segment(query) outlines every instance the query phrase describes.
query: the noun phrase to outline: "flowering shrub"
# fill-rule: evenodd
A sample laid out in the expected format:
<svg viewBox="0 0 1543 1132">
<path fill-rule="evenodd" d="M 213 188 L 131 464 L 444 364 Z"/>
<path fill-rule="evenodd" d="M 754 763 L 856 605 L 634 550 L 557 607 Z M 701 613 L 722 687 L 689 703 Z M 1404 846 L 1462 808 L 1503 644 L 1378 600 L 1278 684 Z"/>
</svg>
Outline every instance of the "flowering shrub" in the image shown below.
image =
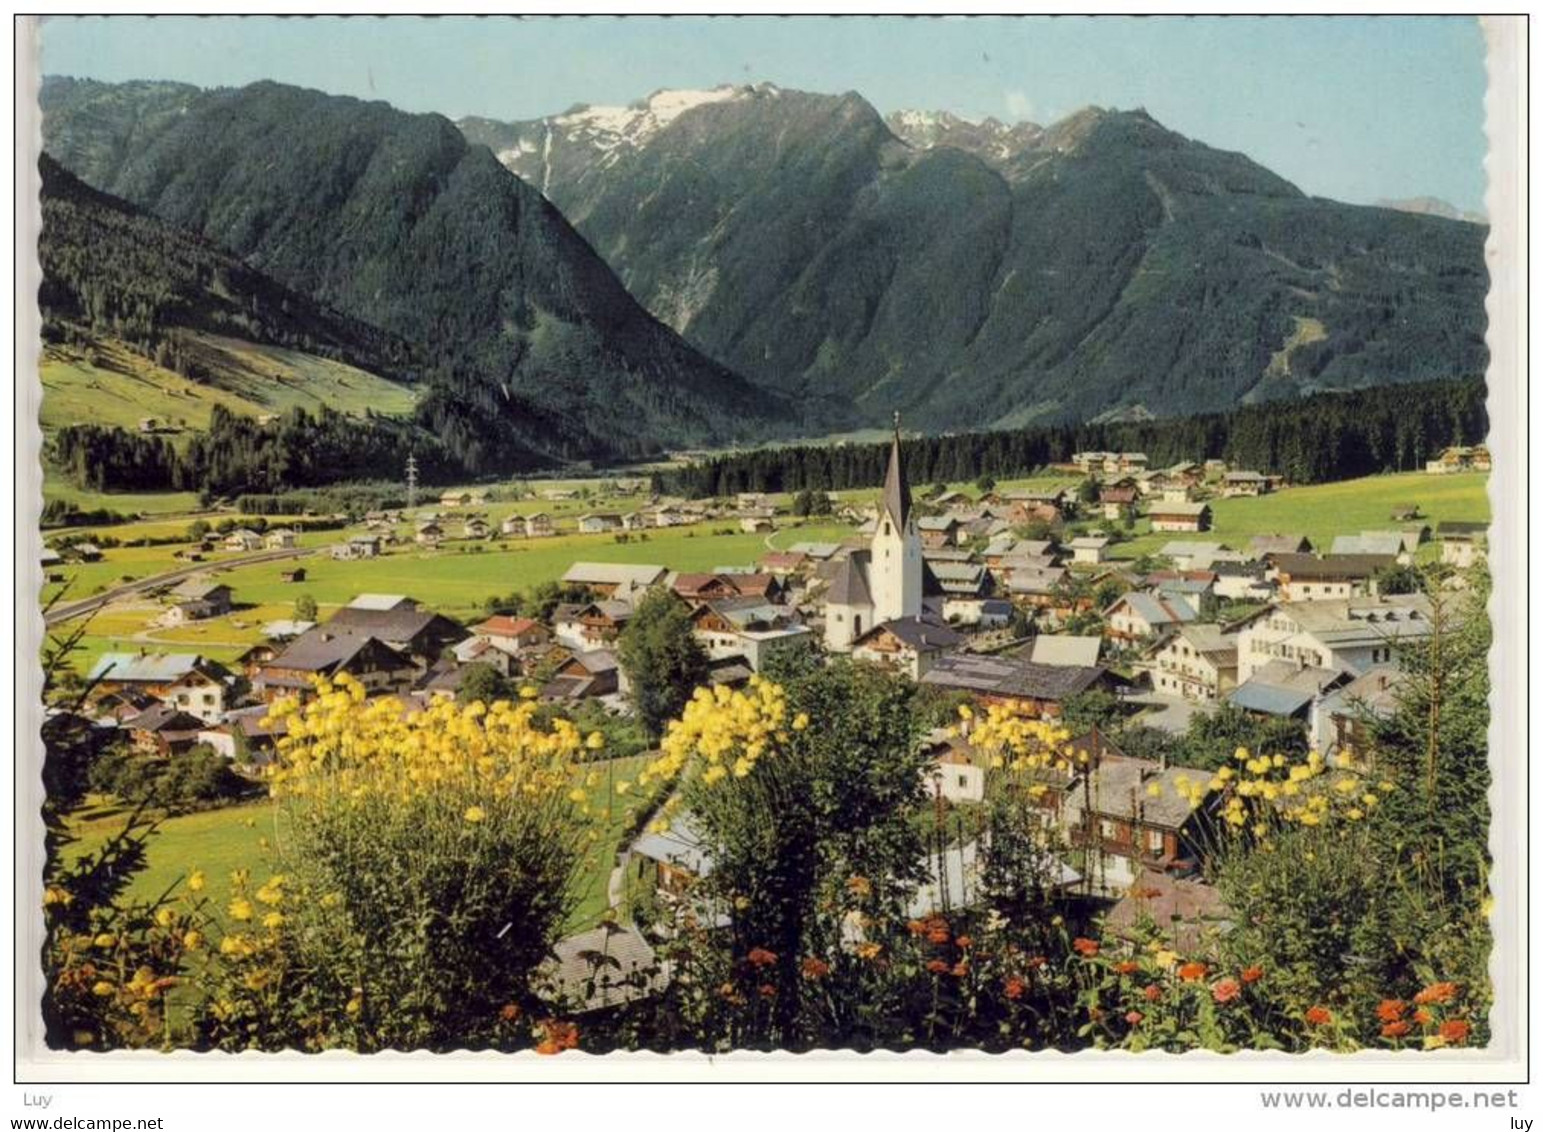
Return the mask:
<svg viewBox="0 0 1543 1132">
<path fill-rule="evenodd" d="M 273 980 L 287 963 L 304 972 L 304 986 L 323 1015 L 344 1019 L 355 1048 L 447 1048 L 492 1041 L 501 1007 L 530 1003 L 530 975 L 547 953 L 569 908 L 568 890 L 580 853 L 580 815 L 588 800 L 572 769 L 586 748 L 586 737 L 565 718 L 541 727 L 533 701 L 457 704 L 446 699 L 410 714 L 393 698 L 366 700 L 361 685 L 342 677 L 320 683 L 310 703 L 280 702 L 271 713 L 288 721 L 270 786 L 281 810 L 279 852 L 283 873 L 228 908 L 235 959 L 268 962 Z M 243 985 L 269 977 L 247 972 Z"/>
</svg>

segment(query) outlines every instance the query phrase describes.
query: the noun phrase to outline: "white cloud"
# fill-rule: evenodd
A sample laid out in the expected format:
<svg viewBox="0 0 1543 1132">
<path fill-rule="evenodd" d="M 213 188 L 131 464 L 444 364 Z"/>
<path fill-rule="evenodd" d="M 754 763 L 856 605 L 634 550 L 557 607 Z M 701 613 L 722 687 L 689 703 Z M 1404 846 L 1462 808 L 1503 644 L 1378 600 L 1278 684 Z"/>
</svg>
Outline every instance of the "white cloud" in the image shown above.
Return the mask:
<svg viewBox="0 0 1543 1132">
<path fill-rule="evenodd" d="M 1032 120 L 1034 108 L 1033 104 L 1023 91 L 1014 90 L 1006 92 L 1005 101 L 1008 115 L 1017 120 Z"/>
</svg>

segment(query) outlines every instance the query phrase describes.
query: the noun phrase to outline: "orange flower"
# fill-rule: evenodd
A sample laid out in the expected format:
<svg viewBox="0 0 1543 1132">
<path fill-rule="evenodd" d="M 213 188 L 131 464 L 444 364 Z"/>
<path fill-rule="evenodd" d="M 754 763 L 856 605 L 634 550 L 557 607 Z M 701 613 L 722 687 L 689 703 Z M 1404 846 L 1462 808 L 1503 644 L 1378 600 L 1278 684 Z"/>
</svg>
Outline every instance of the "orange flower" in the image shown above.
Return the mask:
<svg viewBox="0 0 1543 1132">
<path fill-rule="evenodd" d="M 1439 1036 L 1446 1042 L 1452 1044 L 1463 1044 L 1467 1039 L 1470 1032 L 1469 1023 L 1461 1019 L 1448 1019 L 1441 1024 L 1438 1031 Z"/>
<path fill-rule="evenodd" d="M 935 975 L 939 975 L 948 971 L 950 966 L 944 961 L 939 959 L 933 959 L 927 963 L 926 969 Z"/>
<path fill-rule="evenodd" d="M 948 943 L 951 937 L 947 921 L 940 917 L 933 916 L 926 921 L 927 937 L 931 943 L 940 945 Z"/>
<path fill-rule="evenodd" d="M 1377 1018 L 1384 1022 L 1393 1022 L 1402 1018 L 1407 1006 L 1403 1000 L 1391 999 L 1383 999 L 1376 1008 Z"/>
<path fill-rule="evenodd" d="M 752 949 L 748 954 L 747 959 L 752 966 L 759 968 L 774 964 L 777 960 L 777 955 L 766 949 L 758 947 Z"/>
<path fill-rule="evenodd" d="M 1430 1023 L 1434 1018 L 1429 1011 L 1422 1008 L 1416 1010 L 1413 1015 L 1414 1020 L 1422 1025 Z"/>
<path fill-rule="evenodd" d="M 920 920 L 913 919 L 907 922 L 907 930 L 913 935 L 922 935 L 927 929 L 927 925 Z"/>
<path fill-rule="evenodd" d="M 553 1020 L 547 1020 L 540 1024 L 544 1037 L 535 1049 L 538 1054 L 553 1055 L 571 1049 L 577 1048 L 579 1035 L 577 1024 Z"/>
<path fill-rule="evenodd" d="M 521 1014 L 520 1006 L 510 1003 L 503 1006 L 499 1012 L 501 1020 L 505 1022 L 513 1022 L 517 1020 Z"/>
<path fill-rule="evenodd" d="M 1239 974 L 1244 984 L 1251 984 L 1261 979 L 1264 973 L 1263 967 L 1255 965 L 1244 968 Z"/>
<path fill-rule="evenodd" d="M 1072 948 L 1085 957 L 1090 958 L 1098 954 L 1100 946 L 1097 941 L 1083 937 L 1078 937 L 1073 941 Z"/>
<path fill-rule="evenodd" d="M 1025 980 L 1017 976 L 1008 976 L 1004 982 L 1004 994 L 1008 999 L 1015 1000 L 1021 998 L 1026 988 Z"/>
<path fill-rule="evenodd" d="M 1156 1002 L 1162 997 L 1162 989 L 1157 984 L 1151 984 L 1146 987 L 1143 992 L 1145 998 L 1150 1002 Z"/>
<path fill-rule="evenodd" d="M 875 960 L 881 953 L 884 945 L 873 941 L 866 941 L 857 944 L 854 950 L 857 956 L 864 960 Z"/>
<path fill-rule="evenodd" d="M 771 998 L 776 996 L 776 988 L 770 984 L 763 984 L 758 987 L 758 994 L 764 998 Z"/>
<path fill-rule="evenodd" d="M 1230 977 L 1226 977 L 1216 982 L 1212 987 L 1212 997 L 1217 1004 L 1225 1004 L 1235 1000 L 1241 995 L 1241 986 L 1238 981 Z"/>
<path fill-rule="evenodd" d="M 847 880 L 847 888 L 855 897 L 864 898 L 870 895 L 872 891 L 872 884 L 866 877 L 855 875 Z"/>
<path fill-rule="evenodd" d="M 1386 1038 L 1394 1038 L 1401 1037 L 1409 1033 L 1411 1026 L 1408 1021 L 1400 1020 L 1395 1020 L 1387 1023 L 1381 1027 L 1381 1035 Z"/>
<path fill-rule="evenodd" d="M 1305 1020 L 1308 1024 L 1316 1026 L 1327 1025 L 1333 1022 L 1333 1014 L 1322 1006 L 1315 1006 L 1308 1009 L 1305 1014 Z"/>
<path fill-rule="evenodd" d="M 811 956 L 804 959 L 801 965 L 802 974 L 806 979 L 816 980 L 829 975 L 831 969 L 828 963 L 816 957 Z"/>
<path fill-rule="evenodd" d="M 1133 961 L 1127 960 L 1115 965 L 1114 969 L 1118 974 L 1127 975 L 1134 973 L 1139 970 L 1139 964 Z"/>
<path fill-rule="evenodd" d="M 957 978 L 963 978 L 968 972 L 968 961 L 961 959 L 952 969 L 952 975 Z"/>
<path fill-rule="evenodd" d="M 1131 1010 L 1124 1016 L 1127 1023 L 1132 1026 L 1138 1025 L 1143 1020 L 1144 1015 L 1138 1011 Z"/>
<path fill-rule="evenodd" d="M 1185 981 L 1197 981 L 1203 978 L 1207 972 L 1206 964 L 1199 962 L 1191 962 L 1181 965 L 1178 969 L 1179 977 Z"/>
<path fill-rule="evenodd" d="M 968 950 L 973 944 L 973 939 L 968 935 L 961 935 L 956 938 L 956 945 L 962 949 Z"/>
<path fill-rule="evenodd" d="M 1047 959 L 1043 956 L 1035 956 L 1027 960 L 1028 967 L 1032 969 L 1037 969 L 1046 965 Z"/>
<path fill-rule="evenodd" d="M 1426 987 L 1415 995 L 1414 1001 L 1417 1005 L 1438 1004 L 1450 1003 L 1456 997 L 1457 985 L 1451 982 L 1437 982 Z"/>
</svg>

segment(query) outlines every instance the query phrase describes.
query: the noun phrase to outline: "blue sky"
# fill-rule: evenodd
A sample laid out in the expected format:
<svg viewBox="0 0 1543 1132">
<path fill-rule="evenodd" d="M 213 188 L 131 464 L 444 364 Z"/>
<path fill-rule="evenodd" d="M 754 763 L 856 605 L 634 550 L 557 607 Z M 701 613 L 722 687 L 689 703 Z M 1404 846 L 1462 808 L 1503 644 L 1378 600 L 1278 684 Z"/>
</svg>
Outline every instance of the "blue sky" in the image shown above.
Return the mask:
<svg viewBox="0 0 1543 1132">
<path fill-rule="evenodd" d="M 1431 195 L 1476 212 L 1483 207 L 1484 45 L 1474 18 L 844 18 L 374 18 L 51 18 L 43 28 L 43 71 L 110 80 L 169 78 L 204 86 L 239 85 L 266 78 L 390 102 L 405 110 L 519 119 L 559 112 L 576 103 L 625 104 L 662 87 L 709 87 L 725 82 L 770 81 L 786 87 L 831 92 L 856 90 L 883 112 L 912 107 L 1048 123 L 1086 105 L 1145 109 L 1169 127 L 1220 148 L 1242 151 L 1312 193 L 1354 202 Z"/>
</svg>

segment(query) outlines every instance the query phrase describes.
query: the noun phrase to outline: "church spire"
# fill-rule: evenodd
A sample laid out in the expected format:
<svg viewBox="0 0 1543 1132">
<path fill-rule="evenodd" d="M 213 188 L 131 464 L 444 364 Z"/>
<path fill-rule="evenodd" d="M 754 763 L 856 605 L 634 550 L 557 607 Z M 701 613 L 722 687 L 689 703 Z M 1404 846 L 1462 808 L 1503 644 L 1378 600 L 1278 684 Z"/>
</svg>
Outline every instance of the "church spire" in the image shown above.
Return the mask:
<svg viewBox="0 0 1543 1132">
<path fill-rule="evenodd" d="M 910 515 L 911 497 L 901 458 L 900 433 L 900 412 L 894 412 L 894 433 L 882 499 L 882 504 L 899 530 L 904 531 Z"/>
</svg>

